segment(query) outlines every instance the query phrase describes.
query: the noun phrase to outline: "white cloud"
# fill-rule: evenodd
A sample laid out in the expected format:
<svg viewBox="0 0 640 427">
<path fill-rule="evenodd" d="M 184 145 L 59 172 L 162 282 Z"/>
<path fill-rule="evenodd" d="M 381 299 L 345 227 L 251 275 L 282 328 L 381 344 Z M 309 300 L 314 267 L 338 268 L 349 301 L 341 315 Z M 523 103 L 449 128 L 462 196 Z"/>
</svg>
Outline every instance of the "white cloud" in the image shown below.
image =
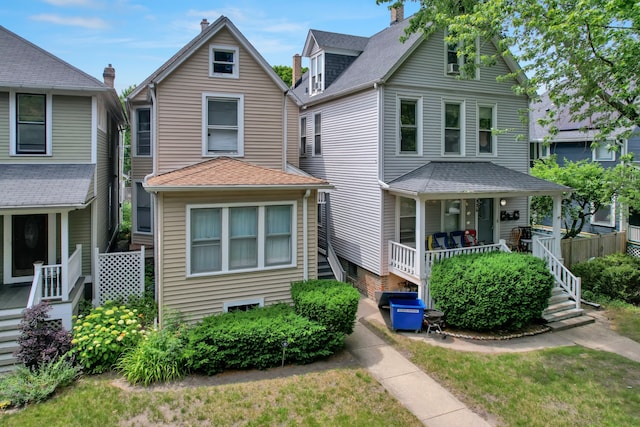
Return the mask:
<svg viewBox="0 0 640 427">
<path fill-rule="evenodd" d="M 47 22 L 59 25 L 79 27 L 91 29 L 105 29 L 109 28 L 109 24 L 105 21 L 99 18 L 75 17 L 69 17 L 52 14 L 40 14 L 31 16 L 30 19 L 43 22 Z"/>
<path fill-rule="evenodd" d="M 44 2 L 56 6 L 60 6 L 64 7 L 69 6 L 83 6 L 92 7 L 96 5 L 96 2 L 93 0 L 44 0 Z"/>
</svg>

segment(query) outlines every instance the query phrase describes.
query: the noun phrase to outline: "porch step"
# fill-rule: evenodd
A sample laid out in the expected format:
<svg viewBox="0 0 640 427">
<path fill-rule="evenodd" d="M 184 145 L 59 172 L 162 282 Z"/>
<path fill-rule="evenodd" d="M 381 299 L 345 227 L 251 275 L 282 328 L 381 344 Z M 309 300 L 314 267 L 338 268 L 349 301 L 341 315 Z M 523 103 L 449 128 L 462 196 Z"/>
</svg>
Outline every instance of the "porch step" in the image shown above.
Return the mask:
<svg viewBox="0 0 640 427">
<path fill-rule="evenodd" d="M 571 309 L 567 309 L 547 314 L 543 314 L 543 319 L 549 324 L 553 322 L 557 322 L 571 318 L 578 317 L 583 315 L 584 311 L 583 309 L 578 309 L 575 308 Z"/>
<path fill-rule="evenodd" d="M 2 311 L 3 315 L 0 316 L 0 373 L 11 371 L 19 364 L 13 355 L 13 353 L 19 349 L 17 342 L 18 337 L 20 336 L 19 325 L 22 319 L 22 309 L 12 311 L 4 310 Z"/>
<path fill-rule="evenodd" d="M 551 328 L 552 331 L 560 331 L 576 327 L 581 326 L 595 322 L 595 318 L 588 315 L 583 315 L 576 317 L 572 317 L 567 319 L 551 322 L 546 325 Z"/>
<path fill-rule="evenodd" d="M 318 279 L 323 279 L 334 280 L 335 277 L 328 261 L 326 257 L 318 253 Z"/>
<path fill-rule="evenodd" d="M 571 309 L 571 308 L 575 307 L 575 302 L 571 301 L 566 298 L 560 300 L 560 302 L 556 302 L 548 306 L 548 308 L 543 311 L 543 316 Z"/>
</svg>

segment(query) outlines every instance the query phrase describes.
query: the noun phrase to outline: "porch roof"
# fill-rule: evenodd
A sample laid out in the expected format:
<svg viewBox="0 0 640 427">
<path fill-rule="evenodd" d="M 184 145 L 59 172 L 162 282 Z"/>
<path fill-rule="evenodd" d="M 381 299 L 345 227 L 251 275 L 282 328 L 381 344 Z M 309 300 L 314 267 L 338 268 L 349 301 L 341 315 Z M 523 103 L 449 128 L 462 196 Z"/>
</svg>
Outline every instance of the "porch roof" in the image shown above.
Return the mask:
<svg viewBox="0 0 640 427">
<path fill-rule="evenodd" d="M 5 164 L 0 167 L 0 186 L 2 193 L 0 200 L 0 209 L 14 209 L 56 207 L 76 207 L 83 206 L 94 197 L 92 181 L 94 176 L 95 165 L 91 164 Z"/>
<path fill-rule="evenodd" d="M 433 198 L 445 198 L 450 195 L 457 197 L 466 194 L 470 196 L 488 196 L 497 197 L 501 196 L 544 195 L 551 195 L 566 192 L 572 192 L 571 188 L 548 181 L 489 162 L 432 161 L 389 182 L 388 189 L 397 192 L 415 195 L 429 195 Z"/>
</svg>

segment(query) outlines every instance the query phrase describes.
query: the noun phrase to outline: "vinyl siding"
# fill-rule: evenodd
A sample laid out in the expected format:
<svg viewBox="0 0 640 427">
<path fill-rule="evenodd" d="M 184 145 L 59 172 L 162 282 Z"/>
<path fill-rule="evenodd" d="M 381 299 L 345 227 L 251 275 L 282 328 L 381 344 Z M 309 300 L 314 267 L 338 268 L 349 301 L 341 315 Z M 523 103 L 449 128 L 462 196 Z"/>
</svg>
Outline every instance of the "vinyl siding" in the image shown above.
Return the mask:
<svg viewBox="0 0 640 427">
<path fill-rule="evenodd" d="M 71 254 L 74 251 L 77 244 L 82 244 L 82 270 L 84 275 L 92 275 L 91 264 L 91 258 L 93 251 L 91 240 L 91 210 L 94 205 L 93 203 L 91 206 L 81 210 L 74 210 L 69 212 L 69 250 Z"/>
<path fill-rule="evenodd" d="M 264 297 L 265 305 L 283 301 L 290 301 L 290 282 L 303 279 L 303 191 L 274 192 L 206 192 L 164 193 L 159 196 L 160 222 L 159 265 L 163 266 L 160 272 L 160 304 L 164 307 L 179 310 L 191 321 L 196 321 L 205 316 L 222 311 L 224 302 L 260 297 Z M 187 205 L 212 203 L 267 202 L 273 201 L 296 201 L 297 223 L 296 227 L 297 231 L 296 243 L 297 267 L 253 272 L 187 278 L 186 264 L 187 244 L 186 216 Z M 308 223 L 309 229 L 308 246 L 309 278 L 317 277 L 317 255 L 316 212 L 315 208 L 316 192 L 312 191 L 308 201 Z"/>
<path fill-rule="evenodd" d="M 152 159 L 151 157 L 139 157 L 131 156 L 131 180 L 140 180 L 144 179 L 147 175 L 151 174 L 153 170 Z"/>
<path fill-rule="evenodd" d="M 4 224 L 5 216 L 1 215 L 0 216 L 0 244 L 0 258 L 0 283 L 2 283 L 4 275 L 4 243 L 3 245 L 4 239 Z M 1 100 L 0 103 L 1 105 Z"/>
<path fill-rule="evenodd" d="M 243 49 L 227 30 L 223 29 L 157 86 L 157 119 L 158 137 L 157 141 L 158 173 L 163 173 L 208 159 L 202 156 L 202 94 L 206 92 L 244 94 L 244 160 L 261 166 L 283 170 L 283 93 L 247 51 Z M 230 45 L 239 47 L 239 79 L 209 77 L 209 44 Z"/>
<path fill-rule="evenodd" d="M 9 96 L 8 92 L 0 92 L 0 161 L 5 160 L 9 157 L 10 148 L 9 141 L 10 137 L 9 122 Z"/>
<path fill-rule="evenodd" d="M 95 225 L 97 228 L 97 241 L 95 243 L 101 252 L 105 252 L 108 246 L 110 237 L 108 212 L 109 192 L 109 181 L 112 174 L 112 164 L 108 155 L 108 143 L 107 134 L 101 130 L 98 130 L 97 164 L 96 168 L 97 190 L 96 200 L 94 202 L 92 208 L 96 209 L 97 222 Z"/>
<path fill-rule="evenodd" d="M 299 167 L 299 144 L 300 146 L 299 133 L 300 121 L 298 115 L 298 107 L 294 102 L 287 98 L 287 112 L 288 116 L 287 121 L 287 156 L 286 161 L 294 166 Z"/>
<path fill-rule="evenodd" d="M 382 242 L 381 238 L 382 222 L 382 192 L 378 183 L 378 119 L 377 93 L 371 89 L 347 98 L 313 107 L 300 113 L 307 118 L 307 158 L 301 158 L 301 168 L 317 177 L 325 179 L 336 187 L 330 194 L 331 206 L 331 215 L 332 245 L 338 255 L 377 274 L 381 271 Z M 313 115 L 319 111 L 322 115 L 322 156 L 313 156 Z"/>
</svg>

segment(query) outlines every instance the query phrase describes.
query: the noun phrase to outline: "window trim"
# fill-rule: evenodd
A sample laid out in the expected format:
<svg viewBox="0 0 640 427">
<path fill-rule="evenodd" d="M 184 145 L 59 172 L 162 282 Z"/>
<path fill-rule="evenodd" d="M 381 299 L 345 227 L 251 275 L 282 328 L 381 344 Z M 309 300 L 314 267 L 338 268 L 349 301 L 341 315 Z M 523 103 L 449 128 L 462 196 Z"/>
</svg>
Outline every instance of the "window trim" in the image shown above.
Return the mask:
<svg viewBox="0 0 640 427">
<path fill-rule="evenodd" d="M 397 196 L 396 199 L 396 235 L 395 237 L 397 242 L 408 246 L 412 246 L 406 242 L 403 243 L 402 238 L 402 233 L 401 224 L 403 218 L 413 218 L 413 237 L 414 249 L 416 246 L 415 238 L 417 229 L 417 218 L 416 211 L 417 203 L 425 203 L 422 201 L 418 201 L 410 197 L 401 196 Z M 402 199 L 406 199 L 412 201 L 414 205 L 414 211 L 412 216 L 402 216 Z"/>
<path fill-rule="evenodd" d="M 399 94 L 396 99 L 396 124 L 397 128 L 396 137 L 396 155 L 401 156 L 422 156 L 423 152 L 423 98 L 420 96 L 405 95 Z M 401 134 L 402 130 L 401 117 L 401 107 L 402 101 L 416 101 L 416 152 L 405 152 L 401 150 Z"/>
<path fill-rule="evenodd" d="M 297 267 L 297 200 L 283 200 L 281 201 L 265 202 L 253 203 L 255 202 L 202 204 L 187 204 L 185 210 L 186 218 L 185 222 L 186 266 L 185 274 L 187 278 L 215 276 L 234 274 L 243 274 L 249 272 L 284 269 Z M 191 211 L 195 209 L 207 209 L 210 208 L 221 208 L 221 269 L 217 271 L 191 273 Z M 250 268 L 234 269 L 229 269 L 229 241 L 229 209 L 238 207 L 258 207 L 257 249 L 258 265 Z M 287 264 L 267 265 L 265 250 L 266 240 L 266 206 L 291 206 L 291 262 Z"/>
<path fill-rule="evenodd" d="M 264 297 L 257 297 L 255 298 L 251 298 L 239 300 L 225 301 L 223 303 L 223 312 L 228 313 L 229 308 L 246 305 L 258 304 L 258 307 L 264 307 Z"/>
<path fill-rule="evenodd" d="M 299 157 L 307 157 L 307 116 L 301 116 L 299 123 Z M 302 142 L 304 137 L 304 143 Z"/>
<path fill-rule="evenodd" d="M 464 202 L 463 199 L 456 198 L 454 199 L 444 199 L 440 201 L 441 218 L 440 219 L 440 227 L 443 232 L 445 232 L 445 215 L 458 215 L 458 223 L 455 229 L 447 232 L 448 234 L 452 231 L 464 230 L 463 223 L 465 220 L 465 214 L 463 206 Z M 459 203 L 459 209 L 458 213 L 452 213 L 447 211 L 446 208 L 447 202 L 451 202 L 453 204 Z"/>
<path fill-rule="evenodd" d="M 313 120 L 313 146 L 312 157 L 321 157 L 323 153 L 322 146 L 322 112 L 316 112 L 312 114 Z M 320 136 L 319 153 L 317 153 L 316 146 L 316 136 Z M 320 126 L 319 133 L 316 127 L 316 117 L 320 115 Z"/>
<path fill-rule="evenodd" d="M 202 157 L 218 157 L 222 156 L 233 157 L 244 157 L 244 94 L 239 94 L 215 92 L 203 92 L 202 97 Z M 236 152 L 228 152 L 210 153 L 208 149 L 208 101 L 213 98 L 222 99 L 236 99 L 238 107 L 238 125 L 238 140 Z"/>
<path fill-rule="evenodd" d="M 137 184 L 140 184 L 144 190 L 143 184 L 143 180 L 137 179 L 139 180 L 132 180 L 133 184 L 131 198 L 132 196 L 132 232 L 136 234 L 145 235 L 153 235 L 154 229 L 154 199 L 151 193 L 149 193 L 150 199 L 150 232 L 138 230 L 138 207 Z"/>
<path fill-rule="evenodd" d="M 592 161 L 596 162 L 615 162 L 616 160 L 616 151 L 608 148 L 611 147 L 616 144 L 609 141 L 604 141 L 605 145 L 600 144 L 600 147 L 594 147 L 592 150 Z M 607 148 L 607 153 L 611 154 L 611 158 L 598 158 L 597 151 L 598 153 L 598 148 Z"/>
<path fill-rule="evenodd" d="M 477 104 L 476 113 L 477 122 L 476 131 L 476 137 L 477 141 L 476 148 L 476 155 L 479 157 L 498 157 L 498 145 L 497 136 L 493 130 L 497 129 L 497 104 L 486 104 L 481 103 Z M 482 129 L 480 127 L 480 108 L 492 108 L 492 118 L 491 116 L 492 123 L 490 139 L 491 147 L 491 153 L 480 153 L 480 133 Z"/>
<path fill-rule="evenodd" d="M 479 59 L 480 45 L 479 37 L 474 40 L 476 54 L 475 63 L 475 74 L 473 77 L 469 77 L 462 72 L 466 61 L 466 56 L 457 56 L 457 70 L 455 71 L 449 72 L 449 64 L 454 64 L 449 61 L 448 55 L 451 50 L 448 48 L 451 44 L 446 41 L 448 34 L 446 30 L 443 37 L 444 45 L 444 75 L 449 78 L 460 78 L 470 80 L 480 80 L 480 63 Z M 458 51 L 457 44 L 456 45 L 456 55 Z"/>
<path fill-rule="evenodd" d="M 209 77 L 216 78 L 226 78 L 239 79 L 239 48 L 236 46 L 226 45 L 210 44 L 209 47 Z M 233 68 L 233 73 L 215 73 L 213 65 L 214 63 L 214 54 L 215 50 L 220 51 L 233 52 L 234 56 L 234 60 L 232 64 Z"/>
<path fill-rule="evenodd" d="M 322 93 L 325 88 L 325 81 L 326 77 L 325 72 L 325 59 L 324 51 L 320 51 L 310 57 L 309 78 L 309 93 L 311 96 Z M 320 84 L 318 88 L 314 87 L 314 77 L 318 78 L 316 77 L 319 73 L 321 77 L 319 82 Z M 322 62 L 321 66 L 322 70 L 318 73 L 317 62 L 318 64 L 318 58 L 322 58 Z M 314 60 L 316 62 L 315 75 L 313 74 L 314 68 L 313 64 Z"/>
<path fill-rule="evenodd" d="M 11 90 L 9 92 L 9 141 L 10 151 L 8 155 L 18 157 L 48 157 L 52 156 L 52 111 L 53 97 L 51 93 L 47 92 L 43 93 L 31 92 L 22 92 Z M 18 153 L 17 146 L 17 94 L 40 95 L 45 95 L 45 153 Z"/>
<path fill-rule="evenodd" d="M 443 99 L 441 107 L 442 117 L 441 122 L 442 126 L 441 145 L 441 157 L 465 157 L 465 145 L 466 141 L 465 137 L 466 127 L 465 101 L 445 99 Z M 459 123 L 460 135 L 460 148 L 459 153 L 448 153 L 445 151 L 446 141 L 446 105 L 449 104 L 458 105 L 460 109 Z"/>
<path fill-rule="evenodd" d="M 617 213 L 616 208 L 616 199 L 612 199 L 610 204 L 606 205 L 610 207 L 610 217 L 609 222 L 595 220 L 594 215 L 590 215 L 590 224 L 592 225 L 605 227 L 610 228 L 615 228 L 616 224 L 616 217 Z"/>
<path fill-rule="evenodd" d="M 153 121 L 153 111 L 151 105 L 142 105 L 136 106 L 133 110 L 131 128 L 131 143 L 133 147 L 131 151 L 132 157 L 137 157 L 146 158 L 153 157 L 153 128 L 154 130 Z M 150 142 L 149 153 L 148 155 L 142 154 L 138 154 L 138 132 L 137 128 L 138 122 L 138 110 L 148 109 L 150 116 Z"/>
</svg>

